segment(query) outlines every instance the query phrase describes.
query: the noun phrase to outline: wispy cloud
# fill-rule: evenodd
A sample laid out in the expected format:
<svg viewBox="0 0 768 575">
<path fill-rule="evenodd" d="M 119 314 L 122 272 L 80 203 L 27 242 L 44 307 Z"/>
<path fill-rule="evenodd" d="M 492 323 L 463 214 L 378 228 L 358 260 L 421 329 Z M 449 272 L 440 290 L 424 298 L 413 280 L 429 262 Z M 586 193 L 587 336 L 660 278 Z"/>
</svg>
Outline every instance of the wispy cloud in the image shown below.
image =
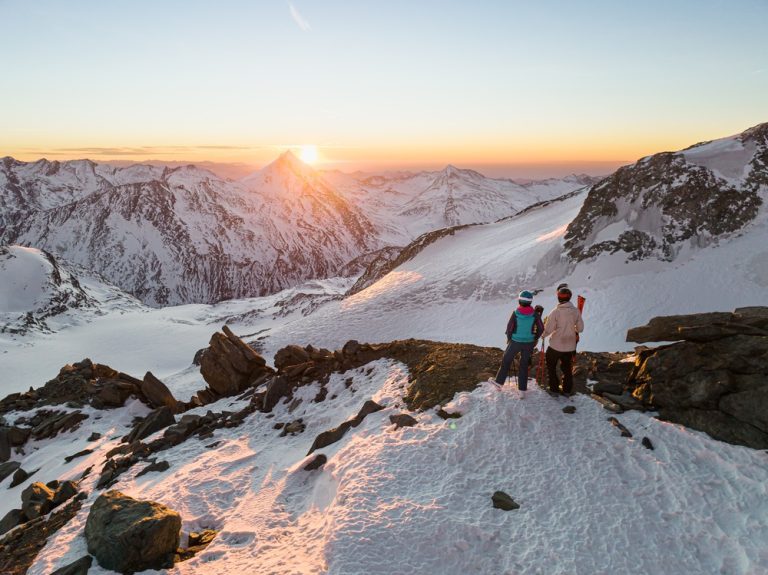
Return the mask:
<svg viewBox="0 0 768 575">
<path fill-rule="evenodd" d="M 48 156 L 71 156 L 75 154 L 85 154 L 91 156 L 136 156 L 145 157 L 149 155 L 184 155 L 193 152 L 216 150 L 237 151 L 248 151 L 271 148 L 271 146 L 240 146 L 218 145 L 201 145 L 197 146 L 152 146 L 130 147 L 74 147 L 43 149 L 31 148 L 22 149 L 24 153 L 36 154 Z"/>
<path fill-rule="evenodd" d="M 293 19 L 302 31 L 309 31 L 311 28 L 309 23 L 299 12 L 292 2 L 288 2 L 290 13 Z"/>
</svg>

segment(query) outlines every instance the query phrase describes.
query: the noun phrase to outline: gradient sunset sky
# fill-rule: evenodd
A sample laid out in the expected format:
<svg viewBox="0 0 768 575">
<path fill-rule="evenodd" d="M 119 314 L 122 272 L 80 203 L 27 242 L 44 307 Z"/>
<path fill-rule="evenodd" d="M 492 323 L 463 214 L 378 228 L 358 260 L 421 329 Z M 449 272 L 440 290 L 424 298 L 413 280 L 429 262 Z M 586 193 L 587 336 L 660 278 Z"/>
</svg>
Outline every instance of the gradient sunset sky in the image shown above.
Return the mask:
<svg viewBox="0 0 768 575">
<path fill-rule="evenodd" d="M 768 0 L 534 1 L 401 1 L 271 0 L 235 1 L 104 1 L 0 0 L 0 49 L 4 57 L 0 80 L 0 154 L 24 160 L 77 158 L 137 160 L 152 159 L 266 164 L 286 148 L 317 144 L 321 166 L 355 169 L 437 167 L 450 163 L 498 175 L 539 176 L 564 170 L 607 173 L 609 166 L 633 161 L 642 156 L 740 132 L 768 118 Z"/>
</svg>

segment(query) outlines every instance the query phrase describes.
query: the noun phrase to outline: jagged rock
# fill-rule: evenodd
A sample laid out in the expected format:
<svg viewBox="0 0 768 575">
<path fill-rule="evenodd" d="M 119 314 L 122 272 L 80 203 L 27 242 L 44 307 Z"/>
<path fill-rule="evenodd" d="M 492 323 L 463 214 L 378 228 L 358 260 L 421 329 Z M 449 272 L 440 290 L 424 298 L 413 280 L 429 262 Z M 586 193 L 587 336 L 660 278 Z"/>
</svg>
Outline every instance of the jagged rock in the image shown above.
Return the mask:
<svg viewBox="0 0 768 575">
<path fill-rule="evenodd" d="M 87 575 L 94 559 L 89 554 L 76 561 L 54 571 L 50 575 Z"/>
<path fill-rule="evenodd" d="M 279 375 L 272 378 L 268 384 L 265 395 L 263 396 L 261 412 L 269 413 L 279 402 L 283 398 L 292 396 L 292 392 L 294 385 L 286 376 Z"/>
<path fill-rule="evenodd" d="M 122 407 L 127 399 L 132 395 L 138 395 L 140 391 L 139 386 L 135 383 L 119 379 L 101 379 L 97 382 L 100 388 L 95 397 L 91 400 L 91 404 L 98 409 L 113 408 Z"/>
<path fill-rule="evenodd" d="M 0 521 L 0 535 L 2 535 L 24 522 L 25 517 L 20 509 L 11 509 Z"/>
<path fill-rule="evenodd" d="M 60 483 L 55 491 L 53 499 L 53 508 L 57 507 L 76 495 L 78 492 L 78 485 L 76 482 L 67 480 Z"/>
<path fill-rule="evenodd" d="M 263 374 L 271 371 L 266 365 L 266 361 L 244 342 L 233 333 L 227 326 L 223 326 L 222 333 L 216 332 L 211 338 L 209 347 L 201 358 L 201 374 L 212 390 L 221 396 L 230 396 L 241 392 Z"/>
<path fill-rule="evenodd" d="M 165 405 L 152 411 L 131 430 L 131 432 L 122 440 L 129 444 L 147 437 L 158 431 L 176 423 L 175 419 L 170 408 Z"/>
<path fill-rule="evenodd" d="M 323 454 L 318 454 L 302 468 L 306 471 L 312 471 L 320 468 L 325 465 L 327 461 L 327 457 Z"/>
<path fill-rule="evenodd" d="M 170 464 L 166 461 L 161 461 L 159 462 L 154 462 L 148 465 L 144 468 L 138 473 L 136 475 L 137 478 L 142 476 L 151 472 L 164 472 L 170 468 Z"/>
<path fill-rule="evenodd" d="M 519 509 L 520 505 L 512 499 L 509 495 L 504 492 L 500 491 L 496 491 L 492 496 L 493 507 L 499 509 L 507 511 Z"/>
<path fill-rule="evenodd" d="M 31 435 L 36 439 L 42 439 L 51 438 L 61 432 L 68 431 L 72 431 L 78 428 L 82 421 L 88 418 L 88 415 L 76 410 L 75 412 L 52 412 L 53 414 L 45 419 L 38 425 L 31 430 Z"/>
<path fill-rule="evenodd" d="M 316 450 L 334 443 L 340 440 L 350 428 L 357 427 L 364 419 L 368 415 L 384 408 L 384 407 L 371 400 L 367 400 L 359 412 L 353 419 L 346 421 L 334 429 L 323 432 L 316 437 L 307 455 L 309 455 Z"/>
<path fill-rule="evenodd" d="M 36 472 L 26 472 L 23 468 L 19 467 L 14 473 L 9 488 L 15 487 L 19 485 L 28 479 L 31 475 Z"/>
<path fill-rule="evenodd" d="M 8 462 L 0 464 L 0 481 L 4 480 L 7 477 L 13 474 L 20 467 L 20 463 L 15 461 L 10 461 L 12 462 Z"/>
<path fill-rule="evenodd" d="M 310 359 L 310 354 L 303 348 L 296 345 L 289 345 L 277 351 L 274 360 L 274 364 L 279 373 L 283 371 L 287 367 L 307 363 Z"/>
<path fill-rule="evenodd" d="M 117 491 L 110 491 L 99 496 L 91 508 L 86 522 L 85 535 L 89 552 L 96 558 L 100 566 L 104 568 L 125 573 L 153 569 L 164 569 L 172 566 L 174 554 L 179 544 L 180 538 L 181 518 L 178 513 L 165 506 L 155 502 L 136 500 Z"/>
<path fill-rule="evenodd" d="M 80 457 L 87 455 L 93 452 L 93 450 L 91 449 L 85 449 L 64 458 L 65 462 L 68 463 L 77 458 Z"/>
<path fill-rule="evenodd" d="M 654 448 L 653 444 L 649 438 L 647 437 L 643 437 L 641 441 L 642 446 L 650 450 L 654 450 Z"/>
<path fill-rule="evenodd" d="M 33 519 L 46 514 L 54 507 L 54 499 L 55 493 L 43 483 L 35 482 L 30 485 L 22 491 L 21 497 L 22 503 L 21 510 L 25 517 L 29 519 Z"/>
<path fill-rule="evenodd" d="M 417 425 L 418 421 L 414 418 L 408 414 L 400 413 L 402 414 L 390 415 L 389 418 L 390 422 L 396 426 L 395 429 L 398 429 L 402 427 L 409 427 Z"/>
<path fill-rule="evenodd" d="M 174 414 L 179 412 L 179 403 L 174 397 L 172 393 L 167 386 L 150 372 L 148 371 L 145 375 L 140 388 L 142 393 L 152 407 L 158 408 L 164 406 L 168 407 Z"/>
</svg>

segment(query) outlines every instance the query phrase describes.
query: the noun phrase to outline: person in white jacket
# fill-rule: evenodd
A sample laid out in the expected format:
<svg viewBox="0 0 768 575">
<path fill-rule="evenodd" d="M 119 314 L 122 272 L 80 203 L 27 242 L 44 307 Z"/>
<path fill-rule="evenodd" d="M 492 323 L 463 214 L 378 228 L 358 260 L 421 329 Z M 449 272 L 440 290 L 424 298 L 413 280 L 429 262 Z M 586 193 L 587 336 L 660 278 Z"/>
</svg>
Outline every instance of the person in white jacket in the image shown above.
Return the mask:
<svg viewBox="0 0 768 575">
<path fill-rule="evenodd" d="M 562 374 L 562 393 L 568 395 L 573 394 L 573 358 L 577 343 L 577 334 L 583 331 L 584 325 L 580 312 L 571 302 L 572 292 L 568 287 L 560 285 L 557 292 L 558 306 L 547 317 L 544 327 L 543 338 L 549 337 L 549 345 L 546 351 L 547 379 L 550 392 L 556 393 L 560 392 L 559 385 L 560 381 L 557 375 L 557 364 L 560 363 Z"/>
</svg>

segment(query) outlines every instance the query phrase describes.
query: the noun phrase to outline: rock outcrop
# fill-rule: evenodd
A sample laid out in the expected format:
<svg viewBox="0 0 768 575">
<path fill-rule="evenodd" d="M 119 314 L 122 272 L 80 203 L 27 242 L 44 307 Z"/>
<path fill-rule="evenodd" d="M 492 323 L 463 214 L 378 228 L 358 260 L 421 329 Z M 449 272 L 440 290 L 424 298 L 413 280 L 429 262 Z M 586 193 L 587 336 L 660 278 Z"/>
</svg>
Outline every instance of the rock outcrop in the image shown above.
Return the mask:
<svg viewBox="0 0 768 575">
<path fill-rule="evenodd" d="M 712 313 L 654 318 L 645 326 L 629 330 L 628 341 L 678 341 L 673 344 L 644 350 L 639 353 L 629 381 L 634 397 L 648 407 L 658 410 L 661 418 L 703 431 L 717 439 L 760 449 L 768 449 L 768 339 L 768 307 L 739 308 L 732 313 Z"/>
<path fill-rule="evenodd" d="M 91 508 L 86 522 L 85 535 L 89 552 L 96 558 L 100 566 L 106 569 L 126 573 L 141 571 L 148 569 L 162 569 L 171 567 L 180 541 L 181 518 L 178 513 L 165 506 L 155 502 L 136 500 L 117 491 L 110 491 L 99 496 Z"/>
<path fill-rule="evenodd" d="M 225 325 L 222 329 L 223 333 L 217 331 L 211 338 L 209 346 L 202 354 L 200 358 L 201 373 L 215 397 L 231 396 L 240 393 L 259 379 L 267 376 L 273 372 L 266 364 L 265 360 L 237 336 Z M 202 401 L 203 405 L 209 401 Z"/>
</svg>

